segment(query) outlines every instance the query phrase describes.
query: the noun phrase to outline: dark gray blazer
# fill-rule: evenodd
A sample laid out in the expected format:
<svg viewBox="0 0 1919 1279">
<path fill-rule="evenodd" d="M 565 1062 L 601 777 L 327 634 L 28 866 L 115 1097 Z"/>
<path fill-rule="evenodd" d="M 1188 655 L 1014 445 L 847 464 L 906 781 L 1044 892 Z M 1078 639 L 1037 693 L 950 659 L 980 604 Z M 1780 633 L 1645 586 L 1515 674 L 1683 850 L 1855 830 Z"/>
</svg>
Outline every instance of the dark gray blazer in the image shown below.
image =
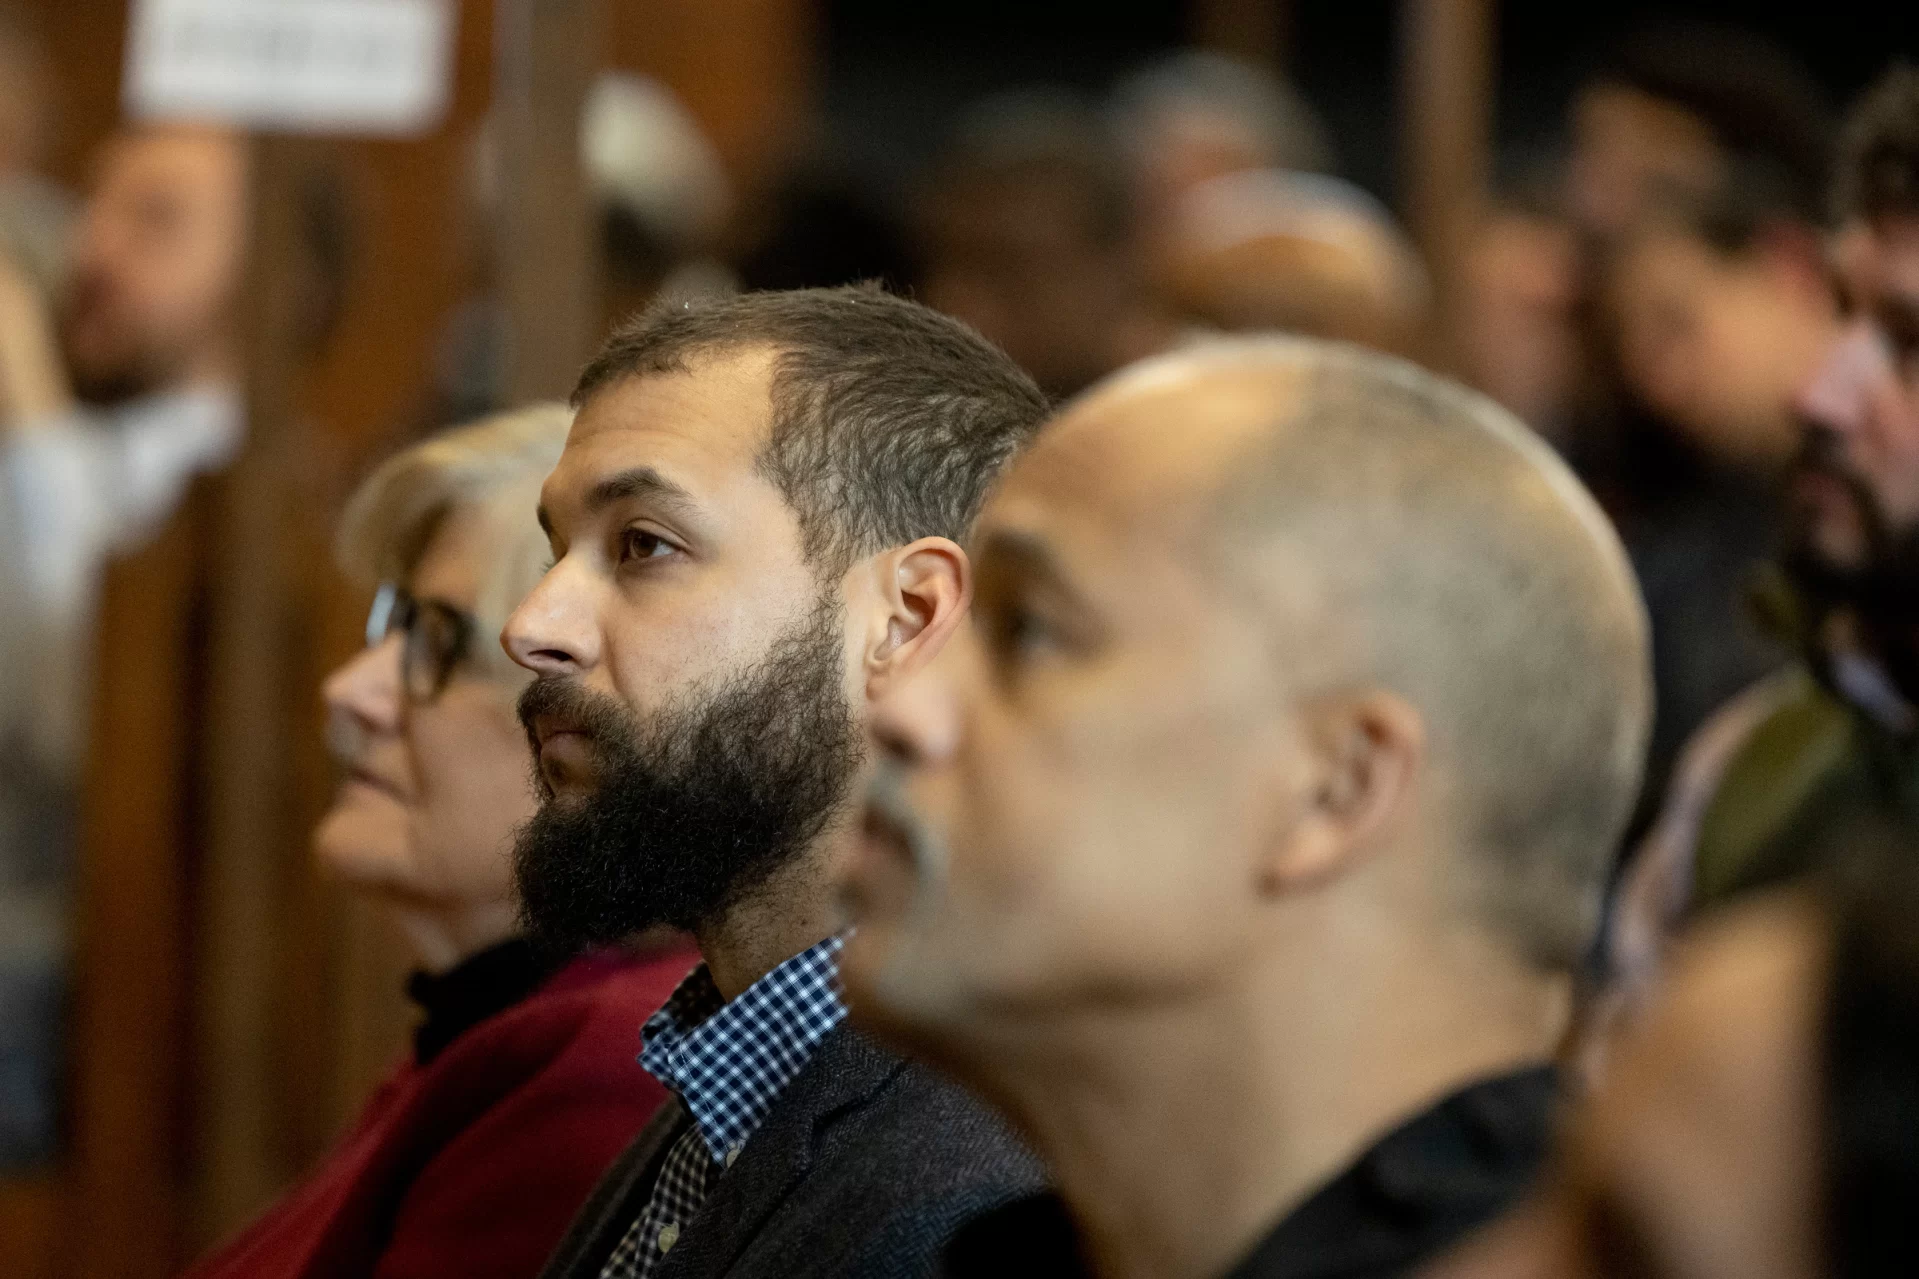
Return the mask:
<svg viewBox="0 0 1919 1279">
<path fill-rule="evenodd" d="M 945 1243 L 967 1220 L 1043 1186 L 1041 1165 L 995 1116 L 955 1085 L 888 1052 L 844 1024 L 827 1036 L 716 1186 L 656 1272 L 659 1279 L 729 1276 L 733 1279 L 889 1279 L 932 1274 Z M 543 1272 L 543 1279 L 597 1279 L 612 1251 L 642 1212 L 669 1148 L 690 1120 L 677 1100 L 671 1100 L 604 1176 Z"/>
</svg>

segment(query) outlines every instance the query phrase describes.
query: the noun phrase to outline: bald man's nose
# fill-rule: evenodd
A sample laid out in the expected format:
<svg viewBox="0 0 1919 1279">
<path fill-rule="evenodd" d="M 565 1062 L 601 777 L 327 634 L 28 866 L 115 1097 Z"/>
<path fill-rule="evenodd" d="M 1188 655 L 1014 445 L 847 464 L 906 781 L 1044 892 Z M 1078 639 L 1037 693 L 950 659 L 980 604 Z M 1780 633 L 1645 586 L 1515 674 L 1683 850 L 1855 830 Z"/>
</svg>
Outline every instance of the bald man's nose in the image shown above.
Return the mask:
<svg viewBox="0 0 1919 1279">
<path fill-rule="evenodd" d="M 908 766 L 938 765 L 951 760 L 961 742 L 963 717 L 960 710 L 958 691 L 947 670 L 941 668 L 946 659 L 944 654 L 925 670 L 895 689 L 876 706 L 869 729 L 879 750 Z"/>
<path fill-rule="evenodd" d="M 1797 397 L 1796 409 L 1803 418 L 1842 435 L 1855 434 L 1865 423 L 1872 391 L 1881 379 L 1891 375 L 1891 365 L 1884 338 L 1869 320 L 1859 319 L 1850 323 L 1828 351 L 1819 368 Z"/>
<path fill-rule="evenodd" d="M 515 662 L 540 675 L 576 674 L 597 665 L 600 659 L 600 632 L 590 602 L 592 597 L 563 561 L 548 573 L 509 618 L 501 634 L 502 647 Z"/>
</svg>

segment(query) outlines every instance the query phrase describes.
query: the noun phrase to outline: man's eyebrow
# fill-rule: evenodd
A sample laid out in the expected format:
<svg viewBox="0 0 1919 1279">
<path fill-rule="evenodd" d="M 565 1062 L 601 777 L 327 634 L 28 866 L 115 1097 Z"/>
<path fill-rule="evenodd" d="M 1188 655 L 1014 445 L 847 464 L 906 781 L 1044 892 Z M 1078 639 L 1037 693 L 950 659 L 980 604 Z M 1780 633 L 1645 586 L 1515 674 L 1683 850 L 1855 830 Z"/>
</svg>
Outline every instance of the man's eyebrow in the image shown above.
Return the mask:
<svg viewBox="0 0 1919 1279">
<path fill-rule="evenodd" d="M 650 466 L 641 466 L 621 472 L 600 481 L 587 494 L 583 503 L 585 514 L 592 515 L 619 501 L 640 497 L 653 499 L 663 505 L 689 511 L 696 509 L 696 502 L 687 490 L 662 476 Z"/>
<path fill-rule="evenodd" d="M 1036 580 L 1039 584 L 1055 590 L 1075 601 L 1079 599 L 1055 553 L 1045 538 L 1036 533 L 1022 530 L 996 529 L 985 534 L 980 543 L 979 560 L 982 569 L 1001 572 L 1013 571 Z"/>
</svg>

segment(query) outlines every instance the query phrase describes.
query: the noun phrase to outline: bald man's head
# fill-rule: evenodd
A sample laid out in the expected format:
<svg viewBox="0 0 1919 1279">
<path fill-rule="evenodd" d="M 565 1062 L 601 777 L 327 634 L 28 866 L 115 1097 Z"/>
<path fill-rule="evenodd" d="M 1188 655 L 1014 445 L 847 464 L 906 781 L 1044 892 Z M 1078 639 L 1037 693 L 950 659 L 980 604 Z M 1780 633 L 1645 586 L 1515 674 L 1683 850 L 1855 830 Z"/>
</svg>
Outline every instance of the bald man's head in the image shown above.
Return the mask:
<svg viewBox="0 0 1919 1279">
<path fill-rule="evenodd" d="M 1651 714 L 1650 658 L 1644 609 L 1623 549 L 1596 504 L 1553 453 L 1494 403 L 1410 365 L 1343 347 L 1260 338 L 1188 356 L 1186 375 L 1197 394 L 1243 397 L 1241 411 L 1262 422 L 1208 504 L 1217 516 L 1209 528 L 1220 586 L 1262 606 L 1280 644 L 1275 660 L 1294 665 L 1304 692 L 1374 683 L 1405 697 L 1422 714 L 1431 768 L 1445 790 L 1467 897 L 1544 965 L 1571 965 L 1591 941 L 1608 866 L 1638 790 Z M 1267 386 L 1278 411 L 1262 415 L 1248 402 Z"/>
<path fill-rule="evenodd" d="M 878 717 L 878 733 L 902 766 L 883 780 L 847 895 L 862 929 L 845 952 L 848 989 L 903 1023 L 951 1025 L 987 1006 L 1054 1009 L 1087 1001 L 1168 997 L 1224 980 L 1262 953 L 1305 982 L 1333 949 L 1375 935 L 1412 961 L 1462 935 L 1533 970 L 1570 968 L 1592 933 L 1607 859 L 1635 794 L 1650 705 L 1644 613 L 1620 546 L 1591 500 L 1550 453 L 1493 404 L 1388 357 L 1303 338 L 1216 341 L 1132 367 L 1072 403 L 1013 468 L 977 527 L 974 627 Z"/>
</svg>

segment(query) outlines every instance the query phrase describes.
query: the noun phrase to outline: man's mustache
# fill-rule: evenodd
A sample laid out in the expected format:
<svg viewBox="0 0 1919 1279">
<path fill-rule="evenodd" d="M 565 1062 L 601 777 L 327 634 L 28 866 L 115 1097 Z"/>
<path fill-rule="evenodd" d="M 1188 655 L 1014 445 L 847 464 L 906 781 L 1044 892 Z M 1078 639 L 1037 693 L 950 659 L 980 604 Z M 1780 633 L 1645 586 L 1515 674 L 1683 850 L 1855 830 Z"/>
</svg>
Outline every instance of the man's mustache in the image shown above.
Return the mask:
<svg viewBox="0 0 1919 1279">
<path fill-rule="evenodd" d="M 583 687 L 571 675 L 538 678 L 523 689 L 516 703 L 516 711 L 531 750 L 537 755 L 540 745 L 537 726 L 540 719 L 557 720 L 595 745 L 620 731 L 623 725 L 622 710 L 605 695 L 591 692 Z"/>
<path fill-rule="evenodd" d="M 882 758 L 867 788 L 867 819 L 876 823 L 899 840 L 906 852 L 921 890 L 934 889 L 943 883 L 947 872 L 947 853 L 944 843 L 912 807 L 905 790 L 906 768 L 895 760 Z"/>
</svg>

